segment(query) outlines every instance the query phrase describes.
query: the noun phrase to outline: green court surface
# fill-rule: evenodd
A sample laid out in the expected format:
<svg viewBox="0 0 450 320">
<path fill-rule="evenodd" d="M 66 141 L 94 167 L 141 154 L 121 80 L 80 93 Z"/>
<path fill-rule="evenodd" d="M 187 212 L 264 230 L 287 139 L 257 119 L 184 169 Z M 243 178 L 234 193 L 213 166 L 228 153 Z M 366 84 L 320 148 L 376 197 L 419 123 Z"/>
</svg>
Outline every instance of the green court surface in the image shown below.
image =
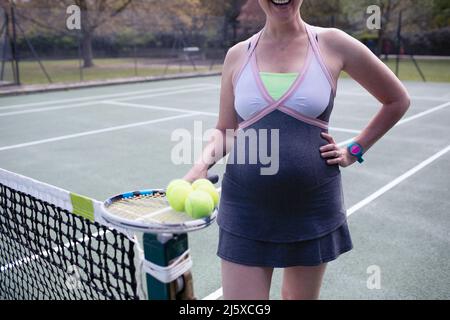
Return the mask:
<svg viewBox="0 0 450 320">
<path fill-rule="evenodd" d="M 355 249 L 329 264 L 321 295 L 321 299 L 450 299 L 450 200 L 447 193 L 450 188 L 450 85 L 446 83 L 406 82 L 412 98 L 411 108 L 401 122 L 367 153 L 365 162 L 342 170 L 349 223 Z M 0 167 L 53 185 L 100 200 L 121 192 L 152 187 L 165 187 L 171 179 L 182 177 L 190 165 L 172 165 L 171 152 L 176 143 L 170 138 L 175 129 L 186 129 L 193 133 L 195 121 L 201 121 L 204 130 L 215 126 L 218 111 L 220 78 L 216 77 L 199 78 L 97 88 L 0 98 Z M 363 128 L 381 106 L 351 79 L 341 79 L 330 129 L 336 141 L 345 145 Z M 221 299 L 220 262 L 216 255 L 219 228 L 215 225 L 207 229 L 191 234 L 189 240 L 194 263 L 193 270 L 196 296 L 200 298 Z M 368 289 L 368 269 L 376 265 L 381 272 L 381 288 Z M 273 299 L 281 299 L 281 270 L 275 270 L 271 295 Z M 212 171 L 222 174 L 226 166 L 218 165 Z"/>
</svg>

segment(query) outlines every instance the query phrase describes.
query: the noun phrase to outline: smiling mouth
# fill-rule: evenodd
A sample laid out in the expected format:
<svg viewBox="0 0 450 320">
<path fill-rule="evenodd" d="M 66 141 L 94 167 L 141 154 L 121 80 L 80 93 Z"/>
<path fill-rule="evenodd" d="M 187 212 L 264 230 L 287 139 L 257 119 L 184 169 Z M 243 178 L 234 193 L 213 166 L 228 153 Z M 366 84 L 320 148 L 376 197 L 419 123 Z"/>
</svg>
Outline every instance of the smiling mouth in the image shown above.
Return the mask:
<svg viewBox="0 0 450 320">
<path fill-rule="evenodd" d="M 290 4 L 292 0 L 270 0 L 273 4 L 278 6 L 282 6 Z"/>
</svg>

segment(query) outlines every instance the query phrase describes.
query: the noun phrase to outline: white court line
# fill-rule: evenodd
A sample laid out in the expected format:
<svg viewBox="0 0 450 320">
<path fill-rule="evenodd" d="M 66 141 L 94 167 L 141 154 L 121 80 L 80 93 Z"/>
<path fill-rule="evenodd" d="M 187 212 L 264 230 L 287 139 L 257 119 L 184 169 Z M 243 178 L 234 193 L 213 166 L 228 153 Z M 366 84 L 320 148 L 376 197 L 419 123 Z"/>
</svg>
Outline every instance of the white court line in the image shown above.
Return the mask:
<svg viewBox="0 0 450 320">
<path fill-rule="evenodd" d="M 450 102 L 448 102 L 430 109 L 419 113 L 415 115 L 405 118 L 404 119 L 399 121 L 393 128 L 394 128 L 400 125 L 404 124 L 422 117 L 437 111 L 441 110 L 450 106 Z M 352 138 L 339 143 L 338 146 L 342 147 L 352 142 L 356 137 Z"/>
<path fill-rule="evenodd" d="M 448 146 L 419 164 L 392 181 L 375 192 L 361 201 L 356 204 L 347 210 L 347 216 L 351 215 L 363 207 L 367 205 L 379 197 L 399 184 L 421 170 L 435 161 L 450 151 L 450 145 Z"/>
<path fill-rule="evenodd" d="M 446 102 L 448 103 L 445 103 L 430 109 L 419 113 L 415 115 L 409 117 L 399 121 L 397 124 L 398 125 L 406 123 L 411 121 L 429 114 L 440 110 L 446 108 L 450 106 L 450 102 Z"/>
<path fill-rule="evenodd" d="M 358 130 L 350 129 L 334 127 L 333 127 L 328 128 L 332 131 L 348 133 L 350 133 L 358 134 L 362 131 Z"/>
<path fill-rule="evenodd" d="M 89 97 L 72 98 L 55 100 L 38 102 L 29 103 L 13 105 L 2 107 L 4 106 L 0 106 L 0 110 L 7 110 L 12 109 L 29 107 L 38 106 L 46 106 L 54 104 L 66 103 L 70 102 L 91 101 L 102 99 L 106 99 L 120 97 L 132 96 L 138 94 L 142 94 L 155 92 L 166 91 L 181 89 L 186 88 L 192 88 L 201 86 L 206 87 L 211 87 L 211 84 L 205 84 L 197 83 L 199 84 L 186 85 L 180 86 L 166 87 L 151 89 L 135 91 L 129 91 L 122 93 L 109 94 L 88 96 Z"/>
<path fill-rule="evenodd" d="M 357 203 L 347 210 L 347 216 L 350 216 L 365 206 L 369 204 L 399 184 L 415 174 L 435 161 L 450 151 L 450 144 L 448 146 L 427 159 L 384 186 L 372 194 L 361 201 Z M 218 289 L 201 300 L 216 300 L 223 295 L 222 288 Z"/>
<path fill-rule="evenodd" d="M 150 105 L 145 105 L 133 103 L 126 102 L 112 101 L 101 101 L 101 103 L 106 104 L 121 106 L 129 107 L 146 109 L 153 110 L 158 110 L 174 112 L 189 113 L 196 113 L 201 114 L 207 116 L 217 117 L 219 115 L 216 113 L 198 111 L 187 109 L 173 108 L 169 107 L 165 107 Z"/>
<path fill-rule="evenodd" d="M 440 102 L 448 101 L 448 98 L 442 97 L 423 96 L 419 96 L 413 95 L 409 97 L 413 100 L 427 100 L 431 101 Z"/>
<path fill-rule="evenodd" d="M 338 90 L 337 92 L 337 96 L 338 98 L 340 94 L 341 95 L 358 96 L 372 98 L 376 100 L 378 100 L 376 98 L 369 93 L 363 92 L 342 91 Z M 434 96 L 420 96 L 414 95 L 409 97 L 412 99 L 423 100 L 427 100 L 441 102 L 446 101 L 449 99 L 445 97 L 447 96 L 438 97 Z M 211 84 L 209 85 L 214 86 L 218 88 L 222 88 L 221 87 L 220 85 L 215 85 Z"/>
<path fill-rule="evenodd" d="M 78 133 L 74 135 L 70 135 L 41 140 L 10 146 L 0 147 L 0 151 L 2 151 L 19 148 L 56 141 L 75 138 L 78 137 Z M 396 126 L 402 124 L 406 123 L 442 109 L 450 106 L 450 102 L 438 106 L 405 119 L 396 124 Z M 130 127 L 141 126 L 147 124 L 153 123 L 152 121 L 146 122 L 141 122 L 124 126 L 115 127 L 99 130 L 90 131 L 87 133 L 88 135 L 105 132 L 119 130 L 124 127 Z M 338 146 L 343 146 L 353 141 L 354 137 L 338 144 Z M 198 115 L 202 114 L 195 112 L 197 113 L 187 114 L 187 116 Z M 80 133 L 80 136 L 84 136 L 84 133 Z M 165 118 L 166 119 L 170 119 L 173 117 Z"/>
<path fill-rule="evenodd" d="M 113 100 L 118 102 L 121 101 L 126 101 L 139 99 L 155 97 L 165 96 L 174 94 L 195 92 L 211 90 L 216 90 L 216 88 L 212 86 L 204 86 L 204 87 L 189 89 L 191 90 L 183 90 L 171 91 L 162 93 L 154 94 L 147 95 L 147 94 L 128 97 L 116 99 Z"/>
<path fill-rule="evenodd" d="M 96 103 L 104 103 L 100 100 L 95 100 L 97 101 L 92 101 L 71 105 L 40 108 L 27 110 L 7 112 L 5 113 L 0 113 L 0 117 L 3 117 L 17 115 L 33 113 L 49 111 L 75 108 L 92 105 Z M 198 87 L 190 89 L 170 91 L 166 92 L 162 92 L 137 96 L 126 98 L 122 98 L 122 100 L 127 100 L 143 98 L 148 98 L 165 96 L 174 95 L 182 93 L 196 92 L 199 91 L 211 90 L 211 87 Z M 2 109 L 0 107 L 0 112 Z"/>
<path fill-rule="evenodd" d="M 46 139 L 34 141 L 26 143 L 19 144 L 2 147 L 0 147 L 0 152 L 3 151 L 15 149 L 37 145 L 58 141 L 66 140 L 81 137 L 103 133 L 121 130 L 157 123 L 188 117 L 196 116 L 196 113 L 188 113 L 180 115 L 147 121 L 118 126 L 111 127 L 103 129 L 96 130 L 83 132 L 75 134 L 61 136 L 53 138 Z"/>
<path fill-rule="evenodd" d="M 448 98 L 442 97 L 428 96 L 424 96 L 410 95 L 411 100 L 427 100 L 431 101 L 442 102 L 448 100 Z M 337 97 L 339 97 L 339 95 L 353 96 L 357 96 L 371 98 L 377 100 L 375 97 L 368 93 L 361 92 L 361 93 L 345 91 L 338 91 L 338 93 Z"/>
<path fill-rule="evenodd" d="M 202 300 L 216 300 L 223 296 L 223 291 L 222 287 L 221 287 L 214 292 L 203 298 Z"/>
<path fill-rule="evenodd" d="M 17 115 L 33 113 L 49 111 L 60 110 L 66 109 L 77 108 L 85 106 L 91 106 L 98 101 L 88 101 L 90 102 L 86 102 L 70 105 L 60 106 L 48 107 L 32 109 L 28 110 L 16 111 L 1 113 L 0 112 L 0 117 L 4 117 Z"/>
<path fill-rule="evenodd" d="M 189 112 L 194 112 L 202 115 L 214 117 L 218 117 L 218 113 L 206 112 L 199 111 L 187 109 L 174 108 L 157 106 L 151 105 L 146 105 L 126 102 L 112 101 L 102 101 L 102 103 L 121 106 L 129 107 L 133 107 L 147 109 L 151 109 L 167 111 L 180 112 L 184 113 Z M 352 133 L 360 134 L 360 130 L 349 129 L 345 128 L 331 127 L 328 129 L 339 132 Z"/>
<path fill-rule="evenodd" d="M 374 101 L 359 101 L 355 100 L 341 99 L 340 101 L 336 99 L 335 102 L 335 106 L 344 107 L 352 105 L 356 105 L 362 107 L 369 107 L 373 109 L 374 108 L 379 107 L 379 103 L 374 103 Z"/>
</svg>

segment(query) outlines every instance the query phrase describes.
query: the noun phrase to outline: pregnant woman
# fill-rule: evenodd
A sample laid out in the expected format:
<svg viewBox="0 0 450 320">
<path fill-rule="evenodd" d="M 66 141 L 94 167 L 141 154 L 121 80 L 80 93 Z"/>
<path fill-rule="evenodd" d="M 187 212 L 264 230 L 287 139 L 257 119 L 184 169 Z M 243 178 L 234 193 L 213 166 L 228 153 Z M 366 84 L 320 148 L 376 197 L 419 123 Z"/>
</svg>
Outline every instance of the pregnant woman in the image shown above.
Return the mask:
<svg viewBox="0 0 450 320">
<path fill-rule="evenodd" d="M 266 15 L 265 28 L 251 38 L 232 47 L 227 54 L 223 70 L 219 119 L 214 136 L 197 162 L 184 178 L 191 181 L 205 176 L 209 166 L 231 151 L 222 184 L 222 195 L 219 210 L 218 223 L 220 228 L 218 254 L 222 261 L 223 294 L 225 299 L 268 299 L 273 269 L 283 267 L 282 295 L 284 299 L 317 299 L 327 263 L 353 248 L 347 224 L 340 169 L 362 161 L 362 156 L 403 117 L 409 106 L 409 96 L 401 83 L 386 66 L 361 43 L 339 30 L 314 27 L 304 22 L 301 15 L 302 0 L 258 0 Z M 381 102 L 382 107 L 365 129 L 346 147 L 340 148 L 328 132 L 328 123 L 333 107 L 338 78 L 341 71 L 345 71 Z M 262 147 L 272 158 L 276 155 L 278 164 L 276 173 L 263 174 L 267 163 L 251 161 L 251 153 Z M 228 134 L 231 128 L 235 134 Z M 238 138 L 243 133 L 245 139 Z"/>
</svg>

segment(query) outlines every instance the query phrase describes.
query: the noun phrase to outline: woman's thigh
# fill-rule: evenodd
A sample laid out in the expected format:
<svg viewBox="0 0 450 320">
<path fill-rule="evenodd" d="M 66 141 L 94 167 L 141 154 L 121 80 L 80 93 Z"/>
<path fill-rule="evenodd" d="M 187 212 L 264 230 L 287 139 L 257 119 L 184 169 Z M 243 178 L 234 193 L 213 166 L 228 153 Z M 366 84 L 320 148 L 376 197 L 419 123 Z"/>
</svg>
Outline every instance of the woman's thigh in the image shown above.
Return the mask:
<svg viewBox="0 0 450 320">
<path fill-rule="evenodd" d="M 320 290 L 323 278 L 326 268 L 326 264 L 320 264 L 322 265 L 310 267 L 302 266 L 286 268 L 285 267 L 283 275 L 282 296 L 284 300 L 315 300 L 319 298 Z"/>
<path fill-rule="evenodd" d="M 273 268 L 257 267 L 251 267 L 230 262 L 222 259 L 222 275 L 223 297 L 226 300 L 268 300 L 273 272 Z"/>
</svg>

